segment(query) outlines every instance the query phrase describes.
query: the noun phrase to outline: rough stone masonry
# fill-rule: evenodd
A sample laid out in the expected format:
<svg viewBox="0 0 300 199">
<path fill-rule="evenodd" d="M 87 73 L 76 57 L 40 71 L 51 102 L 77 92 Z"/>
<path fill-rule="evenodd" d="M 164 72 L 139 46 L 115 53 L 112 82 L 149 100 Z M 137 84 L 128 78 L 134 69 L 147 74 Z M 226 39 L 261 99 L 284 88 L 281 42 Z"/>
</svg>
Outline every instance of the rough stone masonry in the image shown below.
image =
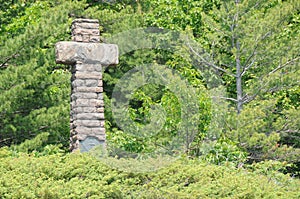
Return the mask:
<svg viewBox="0 0 300 199">
<path fill-rule="evenodd" d="M 105 144 L 104 111 L 102 72 L 102 67 L 118 63 L 118 49 L 117 45 L 99 43 L 100 39 L 99 24 L 98 20 L 86 19 L 77 19 L 72 22 L 71 30 L 72 30 L 72 42 L 64 41 L 56 43 L 56 62 L 62 64 L 72 65 L 71 90 L 71 102 L 70 125 L 70 147 L 71 151 L 80 149 L 81 152 L 88 151 L 95 146 L 101 144 Z"/>
</svg>

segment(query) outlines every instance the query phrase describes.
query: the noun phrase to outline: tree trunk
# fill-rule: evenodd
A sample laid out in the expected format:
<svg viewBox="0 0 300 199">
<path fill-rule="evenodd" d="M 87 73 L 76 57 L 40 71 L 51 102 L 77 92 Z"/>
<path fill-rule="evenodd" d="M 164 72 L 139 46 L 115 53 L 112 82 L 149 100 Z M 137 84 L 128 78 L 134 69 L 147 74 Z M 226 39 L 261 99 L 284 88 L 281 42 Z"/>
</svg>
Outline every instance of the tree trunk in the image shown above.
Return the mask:
<svg viewBox="0 0 300 199">
<path fill-rule="evenodd" d="M 242 97 L 243 97 L 242 82 L 242 75 L 240 59 L 240 44 L 238 38 L 239 37 L 235 35 L 234 37 L 236 50 L 236 83 L 237 101 L 237 114 L 239 114 L 241 112 L 243 104 Z M 239 13 L 237 12 L 234 19 L 235 23 L 235 24 L 236 29 L 238 25 L 237 23 L 239 15 Z M 239 3 L 239 0 L 235 0 L 236 7 Z"/>
<path fill-rule="evenodd" d="M 240 42 L 236 41 L 237 52 L 236 63 L 236 83 L 237 99 L 237 113 L 239 114 L 241 112 L 243 104 L 242 99 L 243 92 L 242 89 L 242 82 L 241 67 L 240 63 L 239 52 L 240 48 L 239 43 Z"/>
</svg>

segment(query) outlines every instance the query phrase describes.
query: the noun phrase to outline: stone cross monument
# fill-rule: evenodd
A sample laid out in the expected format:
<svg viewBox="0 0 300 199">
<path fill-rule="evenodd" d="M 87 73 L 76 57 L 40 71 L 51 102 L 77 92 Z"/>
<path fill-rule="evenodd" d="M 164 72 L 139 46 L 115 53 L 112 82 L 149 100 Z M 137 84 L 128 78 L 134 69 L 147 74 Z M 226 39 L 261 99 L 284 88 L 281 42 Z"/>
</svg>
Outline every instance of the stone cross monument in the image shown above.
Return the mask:
<svg viewBox="0 0 300 199">
<path fill-rule="evenodd" d="M 67 64 L 72 66 L 71 88 L 70 138 L 70 147 L 71 151 L 78 150 L 78 149 L 82 152 L 88 151 L 96 145 L 105 144 L 104 111 L 102 72 L 102 66 L 112 65 L 118 63 L 118 49 L 117 45 L 100 43 L 100 36 L 98 20 L 84 19 L 77 19 L 72 22 L 71 30 L 72 30 L 72 42 L 63 41 L 56 44 L 56 62 L 62 64 Z"/>
</svg>

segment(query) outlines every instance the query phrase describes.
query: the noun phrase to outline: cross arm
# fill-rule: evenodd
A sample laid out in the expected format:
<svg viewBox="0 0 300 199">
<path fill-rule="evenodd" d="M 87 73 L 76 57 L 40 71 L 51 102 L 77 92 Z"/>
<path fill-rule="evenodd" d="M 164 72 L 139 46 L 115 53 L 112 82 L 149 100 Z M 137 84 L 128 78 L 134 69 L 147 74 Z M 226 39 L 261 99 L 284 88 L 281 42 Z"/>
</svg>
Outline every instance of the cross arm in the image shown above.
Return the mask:
<svg viewBox="0 0 300 199">
<path fill-rule="evenodd" d="M 113 65 L 118 64 L 118 46 L 113 44 L 93 43 L 73 42 L 69 42 L 61 41 L 63 42 L 59 42 L 55 45 L 56 51 L 56 63 L 72 65 L 78 62 L 87 63 L 98 63 L 102 65 Z"/>
</svg>

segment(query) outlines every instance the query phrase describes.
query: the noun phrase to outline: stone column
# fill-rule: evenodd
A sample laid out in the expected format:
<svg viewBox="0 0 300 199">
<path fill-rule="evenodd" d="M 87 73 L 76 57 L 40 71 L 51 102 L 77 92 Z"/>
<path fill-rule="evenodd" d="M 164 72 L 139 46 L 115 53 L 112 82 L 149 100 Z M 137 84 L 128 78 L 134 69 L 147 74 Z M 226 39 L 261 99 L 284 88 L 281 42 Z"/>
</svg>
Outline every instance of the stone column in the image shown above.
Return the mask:
<svg viewBox="0 0 300 199">
<path fill-rule="evenodd" d="M 70 125 L 70 147 L 71 151 L 80 149 L 81 152 L 88 151 L 95 146 L 101 144 L 105 144 L 104 111 L 102 72 L 102 66 L 105 66 L 118 63 L 118 46 L 111 44 L 99 44 L 100 37 L 98 20 L 84 19 L 75 19 L 72 24 L 72 42 L 58 42 L 56 45 L 56 63 L 67 64 L 72 66 L 71 88 L 71 102 Z"/>
</svg>

